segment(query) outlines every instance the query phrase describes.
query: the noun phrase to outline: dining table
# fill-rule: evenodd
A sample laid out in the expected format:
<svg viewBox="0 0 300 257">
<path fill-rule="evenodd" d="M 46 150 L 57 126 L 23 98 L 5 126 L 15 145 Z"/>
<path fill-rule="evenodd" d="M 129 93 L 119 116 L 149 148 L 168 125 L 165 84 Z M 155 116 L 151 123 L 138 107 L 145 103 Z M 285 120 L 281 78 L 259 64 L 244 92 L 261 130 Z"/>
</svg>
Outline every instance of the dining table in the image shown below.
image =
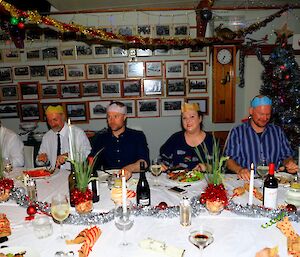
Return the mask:
<svg viewBox="0 0 300 257">
<path fill-rule="evenodd" d="M 114 257 L 151 257 L 168 256 L 164 253 L 141 247 L 140 242 L 149 238 L 165 243 L 164 245 L 184 250 L 183 256 L 188 257 L 200 256 L 211 257 L 219 256 L 228 257 L 254 257 L 257 252 L 266 247 L 272 248 L 278 246 L 278 253 L 280 257 L 288 256 L 287 247 L 287 238 L 273 223 L 265 227 L 261 226 L 270 222 L 270 217 L 262 217 L 254 214 L 248 215 L 225 209 L 218 215 L 212 215 L 202 206 L 197 214 L 192 216 L 190 226 L 181 226 L 177 207 L 184 196 L 197 200 L 207 185 L 206 179 L 192 182 L 181 182 L 172 180 L 164 173 L 157 177 L 159 185 L 154 185 L 155 177 L 148 171 L 146 175 L 150 187 L 151 197 L 151 206 L 146 216 L 142 213 L 133 217 L 134 225 L 125 233 L 129 246 L 121 246 L 122 232 L 116 226 L 113 219 L 99 224 L 71 224 L 67 222 L 62 225 L 70 240 L 74 238 L 84 229 L 95 225 L 101 230 L 101 234 L 88 256 L 93 257 L 107 256 Z M 46 238 L 38 239 L 33 231 L 32 220 L 27 220 L 27 208 L 13 199 L 0 203 L 0 213 L 5 213 L 11 225 L 11 234 L 6 242 L 1 243 L 0 247 L 8 247 L 12 249 L 16 247 L 28 249 L 28 254 L 24 257 L 55 257 L 56 253 L 61 251 L 65 253 L 74 252 L 74 256 L 79 256 L 77 251 L 81 248 L 81 244 L 66 244 L 65 240 L 58 238 L 60 231 L 60 225 L 51 218 L 53 233 Z M 70 171 L 66 170 L 57 170 L 53 175 L 36 179 L 37 201 L 50 203 L 53 196 L 60 193 L 69 195 L 68 178 Z M 107 182 L 107 173 L 98 170 L 100 190 L 100 201 L 93 204 L 92 214 L 101 214 L 106 215 L 113 210 L 115 205 L 111 198 L 111 190 Z M 213 242 L 202 250 L 192 244 L 189 240 L 190 230 L 205 225 L 213 231 Z M 223 181 L 229 197 L 233 195 L 233 190 L 238 187 L 243 186 L 245 182 L 233 174 L 225 174 Z M 15 187 L 24 187 L 21 179 L 23 171 L 21 167 L 8 174 L 14 181 Z M 165 208 L 173 208 L 172 215 L 151 215 L 151 210 L 159 207 L 162 202 Z M 289 187 L 280 185 L 278 189 L 278 206 L 284 206 L 287 192 Z M 234 197 L 233 201 L 240 206 L 247 206 L 249 194 L 247 192 L 240 196 Z M 135 172 L 131 179 L 127 181 L 127 188 L 136 191 L 139 174 Z M 175 185 L 186 190 L 186 194 L 181 194 L 168 190 Z M 261 178 L 254 178 L 254 186 L 261 191 Z M 300 226 L 298 222 L 292 220 L 291 222 L 297 233 L 300 234 Z M 262 202 L 254 197 L 253 204 L 261 207 Z M 76 210 L 72 206 L 70 214 L 76 214 Z M 129 199 L 136 205 L 136 197 Z M 165 212 L 162 207 L 161 212 Z"/>
</svg>

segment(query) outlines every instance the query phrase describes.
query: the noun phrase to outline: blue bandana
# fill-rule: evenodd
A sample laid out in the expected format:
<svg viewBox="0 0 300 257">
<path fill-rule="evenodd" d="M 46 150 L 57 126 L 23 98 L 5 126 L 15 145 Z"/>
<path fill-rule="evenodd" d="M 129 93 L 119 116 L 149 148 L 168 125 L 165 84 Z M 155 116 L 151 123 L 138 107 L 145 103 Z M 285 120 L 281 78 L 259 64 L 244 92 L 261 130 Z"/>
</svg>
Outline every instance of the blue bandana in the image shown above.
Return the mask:
<svg viewBox="0 0 300 257">
<path fill-rule="evenodd" d="M 255 97 L 251 102 L 251 107 L 255 108 L 259 106 L 266 105 L 272 105 L 272 101 L 269 97 L 265 96 L 261 97 L 263 98 Z"/>
</svg>

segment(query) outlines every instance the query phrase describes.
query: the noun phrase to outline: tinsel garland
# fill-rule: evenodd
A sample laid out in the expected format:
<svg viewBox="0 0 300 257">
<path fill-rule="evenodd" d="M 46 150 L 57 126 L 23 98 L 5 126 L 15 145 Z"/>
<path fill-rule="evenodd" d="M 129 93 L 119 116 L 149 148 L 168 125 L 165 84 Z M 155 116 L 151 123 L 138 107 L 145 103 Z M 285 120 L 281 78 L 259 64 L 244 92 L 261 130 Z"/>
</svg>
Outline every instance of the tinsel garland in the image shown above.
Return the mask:
<svg viewBox="0 0 300 257">
<path fill-rule="evenodd" d="M 300 222 L 300 212 L 287 212 L 282 209 L 267 209 L 262 206 L 252 205 L 253 206 L 246 205 L 246 206 L 235 203 L 231 200 L 225 209 L 239 215 L 257 218 L 266 217 L 270 219 L 275 219 L 284 212 L 286 212 L 289 219 L 295 222 Z M 70 214 L 68 218 L 63 223 L 67 224 L 82 225 L 90 225 L 103 224 L 112 221 L 114 218 L 114 210 L 102 213 L 96 212 L 92 212 L 84 215 L 75 213 Z M 133 206 L 132 215 L 137 217 L 141 216 L 143 217 L 170 218 L 179 217 L 179 206 L 172 206 L 162 209 L 157 206 L 141 207 Z M 10 199 L 15 200 L 18 205 L 26 208 L 31 205 L 25 193 L 25 189 L 21 187 L 12 189 Z M 206 211 L 205 206 L 200 203 L 199 196 L 191 198 L 192 216 L 195 217 Z M 50 204 L 46 202 L 40 202 L 36 201 L 34 203 L 38 211 L 50 214 Z"/>
</svg>

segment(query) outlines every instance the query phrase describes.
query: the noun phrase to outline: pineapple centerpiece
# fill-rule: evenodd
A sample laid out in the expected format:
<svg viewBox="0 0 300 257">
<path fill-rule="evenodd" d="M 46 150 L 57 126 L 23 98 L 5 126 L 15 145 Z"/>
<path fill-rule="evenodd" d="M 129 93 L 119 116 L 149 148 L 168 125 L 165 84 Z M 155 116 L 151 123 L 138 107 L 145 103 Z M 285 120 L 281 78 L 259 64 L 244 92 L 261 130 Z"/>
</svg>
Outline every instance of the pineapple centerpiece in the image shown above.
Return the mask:
<svg viewBox="0 0 300 257">
<path fill-rule="evenodd" d="M 223 184 L 223 174 L 222 167 L 224 163 L 229 157 L 221 156 L 221 151 L 218 143 L 214 136 L 213 141 L 213 152 L 211 157 L 208 152 L 206 145 L 202 149 L 206 156 L 206 161 L 204 161 L 202 157 L 198 148 L 195 148 L 196 153 L 201 162 L 205 164 L 206 168 L 206 175 L 205 177 L 207 181 L 207 186 L 202 194 L 201 193 L 200 200 L 201 204 L 205 204 L 208 211 L 212 214 L 219 214 L 224 208 L 228 203 L 227 192 Z"/>
</svg>

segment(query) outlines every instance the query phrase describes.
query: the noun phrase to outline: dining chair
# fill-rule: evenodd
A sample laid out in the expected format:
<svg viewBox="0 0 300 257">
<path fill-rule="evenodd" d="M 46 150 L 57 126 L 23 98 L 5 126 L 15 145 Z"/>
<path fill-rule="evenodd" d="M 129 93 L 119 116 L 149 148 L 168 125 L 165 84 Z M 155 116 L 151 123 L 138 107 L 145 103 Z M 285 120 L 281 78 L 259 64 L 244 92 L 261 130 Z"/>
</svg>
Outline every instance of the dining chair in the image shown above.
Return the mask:
<svg viewBox="0 0 300 257">
<path fill-rule="evenodd" d="M 24 155 L 25 167 L 28 168 L 34 168 L 34 146 L 24 146 Z"/>
</svg>

